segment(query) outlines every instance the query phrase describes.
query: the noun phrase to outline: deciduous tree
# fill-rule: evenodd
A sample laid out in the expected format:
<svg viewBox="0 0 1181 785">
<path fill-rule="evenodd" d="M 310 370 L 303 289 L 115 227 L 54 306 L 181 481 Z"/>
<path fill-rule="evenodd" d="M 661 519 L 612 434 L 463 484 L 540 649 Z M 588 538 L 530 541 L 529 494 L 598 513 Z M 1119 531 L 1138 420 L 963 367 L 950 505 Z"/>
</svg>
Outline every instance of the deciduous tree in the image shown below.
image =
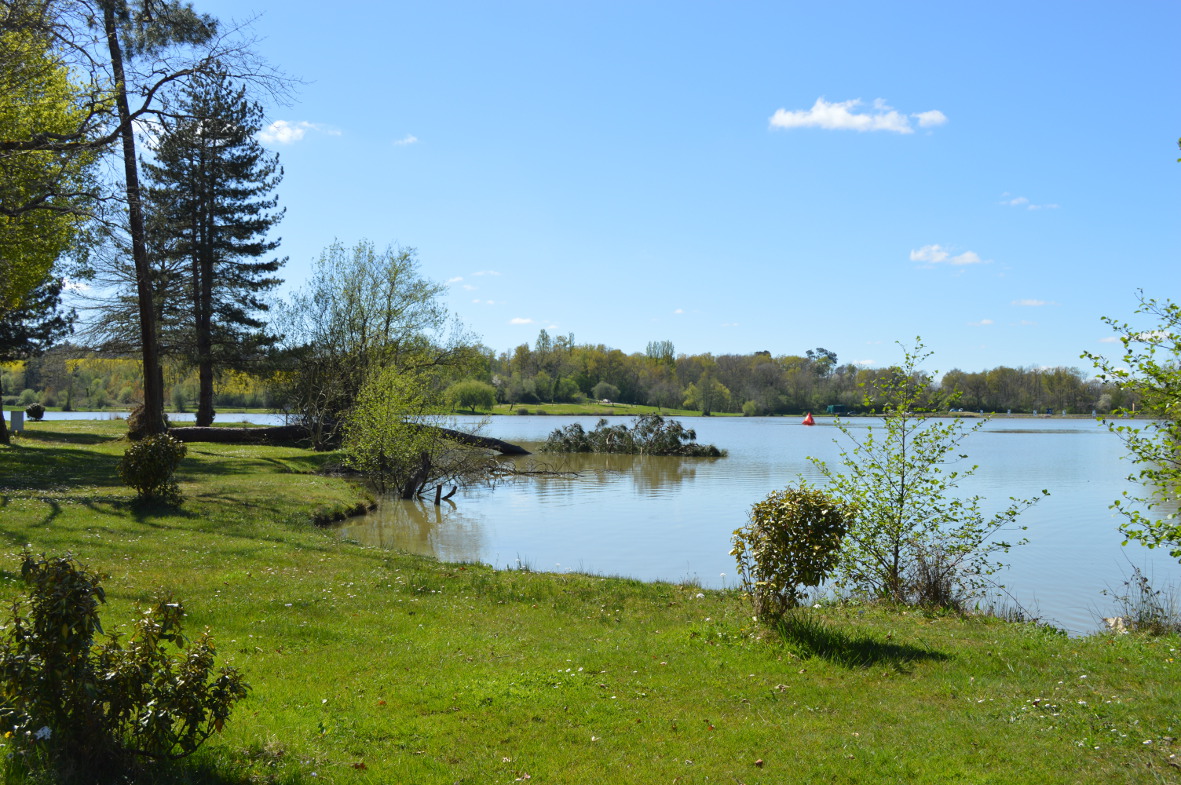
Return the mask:
<svg viewBox="0 0 1181 785">
<path fill-rule="evenodd" d="M 968 457 L 962 452 L 963 439 L 983 426 L 983 421 L 969 427 L 963 419 L 933 419 L 934 413 L 945 412 L 951 403 L 946 396 L 931 393 L 928 377 L 918 366 L 930 356 L 918 338 L 913 349 L 904 349 L 903 363 L 880 374 L 870 395 L 878 401 L 883 424 L 854 431 L 839 422 L 837 426 L 852 447 L 842 451 L 838 468 L 816 458 L 810 459 L 827 482 L 826 490 L 857 508 L 857 514 L 847 532 L 838 576 L 846 586 L 893 601 L 944 604 L 983 591 L 988 576 L 1001 566 L 994 559 L 1012 546 L 998 535 L 1015 527 L 1018 514 L 1039 499 L 1012 499 L 1009 506 L 990 517 L 980 511 L 980 496 L 960 497 L 954 493 L 957 485 L 972 474 L 977 467 L 951 468 Z"/>
<path fill-rule="evenodd" d="M 1105 422 L 1110 430 L 1122 438 L 1137 469 L 1129 479 L 1140 484 L 1141 492 L 1128 492 L 1112 505 L 1126 517 L 1121 529 L 1129 541 L 1138 541 L 1150 548 L 1167 547 L 1173 557 L 1181 560 L 1181 519 L 1178 515 L 1178 501 L 1181 496 L 1181 305 L 1167 300 L 1156 301 L 1140 292 L 1136 314 L 1147 317 L 1154 324 L 1137 327 L 1105 316 L 1103 320 L 1118 334 L 1124 354 L 1116 361 L 1087 352 L 1082 355 L 1093 362 L 1101 379 L 1114 382 L 1121 391 L 1139 401 L 1141 414 L 1150 414 L 1153 419 L 1128 420 L 1131 410 L 1119 408 Z"/>
<path fill-rule="evenodd" d="M 48 149 L 5 149 L 0 144 L 0 322 L 9 319 L 11 311 L 27 308 L 26 295 L 45 284 L 54 264 L 70 244 L 85 211 L 85 196 L 94 183 L 94 153 L 70 154 Z M 85 110 L 78 105 L 80 91 L 72 84 L 68 66 L 55 54 L 52 34 L 41 22 L 42 4 L 25 0 L 0 1 L 0 140 L 28 139 L 36 134 L 69 133 L 79 122 Z"/>
<path fill-rule="evenodd" d="M 338 443 L 342 425 L 355 404 L 363 386 L 379 369 L 392 368 L 406 373 L 435 369 L 459 373 L 479 355 L 471 340 L 455 327 L 448 331 L 448 314 L 440 299 L 446 287 L 421 276 L 415 250 L 391 246 L 379 251 L 373 243 L 364 239 L 350 249 L 337 241 L 322 253 L 307 284 L 279 307 L 279 324 L 285 336 L 275 376 L 277 391 L 286 408 L 311 429 L 316 447 L 325 448 Z"/>
</svg>

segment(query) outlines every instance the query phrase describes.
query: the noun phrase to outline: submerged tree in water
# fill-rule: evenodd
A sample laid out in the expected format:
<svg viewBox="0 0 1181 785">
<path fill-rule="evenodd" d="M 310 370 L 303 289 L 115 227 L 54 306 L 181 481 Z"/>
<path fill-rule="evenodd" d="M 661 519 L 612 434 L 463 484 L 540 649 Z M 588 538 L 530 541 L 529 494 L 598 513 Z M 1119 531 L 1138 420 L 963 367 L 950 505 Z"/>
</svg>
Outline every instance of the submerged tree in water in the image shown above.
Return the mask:
<svg viewBox="0 0 1181 785">
<path fill-rule="evenodd" d="M 723 457 L 726 453 L 715 446 L 697 444 L 695 431 L 684 427 L 679 421 L 666 419 L 656 413 L 636 417 L 631 428 L 625 424 L 610 426 L 606 419 L 600 419 L 594 430 L 588 432 L 579 423 L 572 423 L 564 428 L 556 429 L 550 434 L 543 448 L 543 452 L 579 452 L 660 455 L 696 457 Z"/>
</svg>

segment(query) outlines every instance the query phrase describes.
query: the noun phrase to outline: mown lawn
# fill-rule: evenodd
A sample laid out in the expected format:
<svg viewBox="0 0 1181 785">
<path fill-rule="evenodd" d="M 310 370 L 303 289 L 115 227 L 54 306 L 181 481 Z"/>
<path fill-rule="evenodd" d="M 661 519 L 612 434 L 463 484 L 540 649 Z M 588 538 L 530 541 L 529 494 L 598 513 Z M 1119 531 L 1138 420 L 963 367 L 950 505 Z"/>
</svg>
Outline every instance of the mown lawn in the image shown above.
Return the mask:
<svg viewBox="0 0 1181 785">
<path fill-rule="evenodd" d="M 585 575 L 502 572 L 359 547 L 311 525 L 313 515 L 354 506 L 366 493 L 342 480 L 311 473 L 329 457 L 291 448 L 193 444 L 179 474 L 186 501 L 180 509 L 136 505 L 116 478 L 121 423 L 102 422 L 32 423 L 12 447 L 0 447 L 0 592 L 6 600 L 20 591 L 14 573 L 25 545 L 52 555 L 69 551 L 90 567 L 107 573 L 106 628 L 128 621 L 135 603 L 164 588 L 184 599 L 192 632 L 211 626 L 224 660 L 243 669 L 253 689 L 225 729 L 184 771 L 157 774 L 153 781 L 404 783 L 673 783 L 985 783 L 1164 782 L 1181 780 L 1181 639 L 1100 635 L 1076 640 L 1033 626 L 850 604 L 805 610 L 788 638 L 754 629 L 738 594 Z"/>
</svg>

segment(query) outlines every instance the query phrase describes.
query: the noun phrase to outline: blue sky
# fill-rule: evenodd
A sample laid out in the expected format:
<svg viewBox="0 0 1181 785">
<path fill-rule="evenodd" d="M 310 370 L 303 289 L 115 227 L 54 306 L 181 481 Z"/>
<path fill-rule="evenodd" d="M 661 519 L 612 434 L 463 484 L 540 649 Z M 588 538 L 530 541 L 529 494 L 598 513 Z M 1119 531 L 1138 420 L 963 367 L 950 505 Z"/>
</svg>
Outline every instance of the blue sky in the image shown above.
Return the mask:
<svg viewBox="0 0 1181 785">
<path fill-rule="evenodd" d="M 488 346 L 501 351 L 534 340 L 540 329 L 633 352 L 664 338 L 686 353 L 795 353 L 823 345 L 845 362 L 887 365 L 901 356 L 894 343 L 920 335 L 935 353 L 930 369 L 1084 365 L 1080 352 L 1113 349 L 1100 316 L 1131 317 L 1140 287 L 1151 296 L 1177 298 L 1181 255 L 1181 101 L 1179 96 L 1181 5 L 1175 2 L 810 3 L 686 2 L 311 3 L 300 0 L 197 0 L 194 5 L 227 21 L 259 13 L 252 26 L 273 65 L 305 81 L 291 105 L 270 107 L 266 143 L 279 152 L 287 174 L 279 192 L 288 214 L 280 228 L 290 287 L 305 279 L 315 256 L 336 238 L 416 247 L 426 276 L 449 283 L 451 308 Z"/>
</svg>

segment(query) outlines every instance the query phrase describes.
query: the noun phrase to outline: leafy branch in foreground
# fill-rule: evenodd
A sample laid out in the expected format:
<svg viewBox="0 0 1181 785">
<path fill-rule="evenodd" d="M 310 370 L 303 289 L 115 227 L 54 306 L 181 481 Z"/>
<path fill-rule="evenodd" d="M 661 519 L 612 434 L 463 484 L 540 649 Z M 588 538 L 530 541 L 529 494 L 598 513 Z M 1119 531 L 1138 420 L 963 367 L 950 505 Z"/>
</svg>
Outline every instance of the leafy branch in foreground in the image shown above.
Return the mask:
<svg viewBox="0 0 1181 785">
<path fill-rule="evenodd" d="M 624 424 L 609 426 L 607 419 L 600 419 L 593 430 L 588 432 L 578 423 L 572 423 L 564 428 L 556 429 L 548 436 L 542 452 L 614 453 L 698 457 L 723 457 L 727 454 L 716 446 L 697 444 L 695 431 L 684 427 L 680 422 L 654 414 L 636 416 L 631 428 Z"/>
<path fill-rule="evenodd" d="M 1181 521 L 1178 517 L 1178 491 L 1181 487 L 1181 306 L 1168 300 L 1156 301 L 1139 292 L 1140 305 L 1134 313 L 1151 317 L 1158 323 L 1150 329 L 1141 330 L 1109 317 L 1102 318 L 1118 335 L 1123 348 L 1123 356 L 1117 362 L 1085 351 L 1081 357 L 1092 361 L 1099 373 L 1100 380 L 1113 382 L 1141 406 L 1141 413 L 1153 415 L 1151 420 L 1125 420 L 1135 411 L 1120 407 L 1113 414 L 1116 419 L 1102 419 L 1109 429 L 1123 440 L 1138 471 L 1128 478 L 1139 482 L 1144 490 L 1139 495 L 1127 492 L 1111 505 L 1126 517 L 1121 529 L 1128 541 L 1137 541 L 1150 548 L 1168 547 L 1171 555 L 1181 561 Z"/>
<path fill-rule="evenodd" d="M 853 447 L 842 449 L 838 468 L 816 458 L 810 459 L 827 481 L 826 490 L 859 510 L 845 537 L 837 585 L 897 602 L 959 607 L 968 597 L 982 594 L 990 584 L 988 577 L 1004 566 L 994 559 L 1013 545 L 999 536 L 1014 527 L 1021 512 L 1039 500 L 1010 498 L 1008 507 L 988 517 L 981 509 L 981 496 L 961 498 L 953 495 L 958 484 L 972 475 L 977 467 L 960 470 L 947 468 L 968 457 L 961 451 L 964 439 L 984 426 L 983 420 L 970 427 L 961 418 L 935 419 L 936 412 L 946 412 L 954 397 L 930 391 L 929 377 L 917 368 L 930 354 L 918 338 L 913 349 L 904 349 L 904 363 L 879 376 L 873 394 L 881 403 L 882 425 L 853 430 L 838 420 L 837 427 Z"/>
</svg>

